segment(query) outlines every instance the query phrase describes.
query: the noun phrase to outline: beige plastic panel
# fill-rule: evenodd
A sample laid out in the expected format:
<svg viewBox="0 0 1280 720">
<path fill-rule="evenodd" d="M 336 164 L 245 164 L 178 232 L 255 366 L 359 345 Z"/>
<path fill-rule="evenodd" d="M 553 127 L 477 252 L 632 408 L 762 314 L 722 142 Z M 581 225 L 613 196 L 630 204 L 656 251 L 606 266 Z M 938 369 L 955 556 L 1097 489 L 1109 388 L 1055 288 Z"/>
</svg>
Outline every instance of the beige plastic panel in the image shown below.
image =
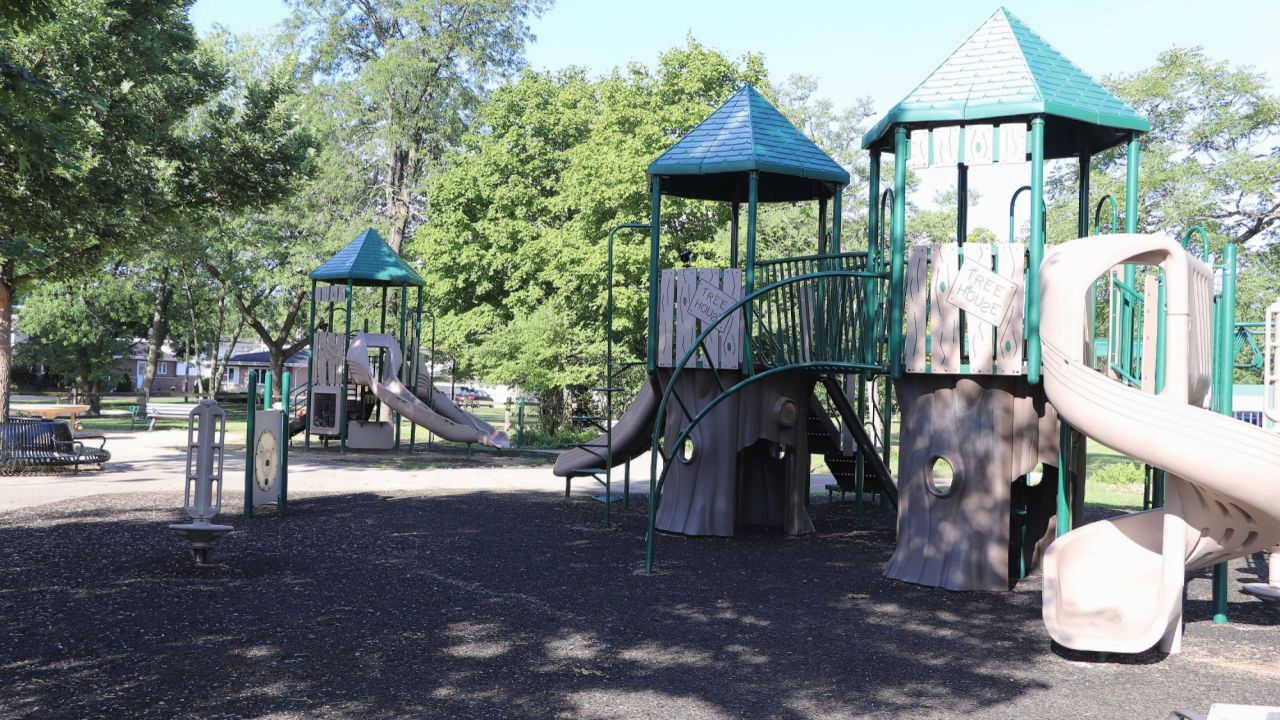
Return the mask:
<svg viewBox="0 0 1280 720">
<path fill-rule="evenodd" d="M 1044 621 L 1053 639 L 1066 647 L 1091 651 L 1137 653 L 1155 646 L 1174 653 L 1180 646 L 1182 596 L 1185 572 L 1268 548 L 1280 541 L 1280 436 L 1189 404 L 1200 383 L 1192 358 L 1203 355 L 1209 336 L 1202 286 L 1211 271 L 1170 239 L 1150 235 L 1118 234 L 1076 240 L 1051 249 L 1041 268 L 1044 389 L 1056 409 L 1073 427 L 1122 453 L 1168 472 L 1166 508 L 1090 523 L 1057 539 L 1044 555 Z M 1152 396 L 1107 378 L 1084 363 L 1088 286 L 1121 263 L 1161 265 L 1166 275 L 1166 383 L 1161 395 Z"/>
</svg>

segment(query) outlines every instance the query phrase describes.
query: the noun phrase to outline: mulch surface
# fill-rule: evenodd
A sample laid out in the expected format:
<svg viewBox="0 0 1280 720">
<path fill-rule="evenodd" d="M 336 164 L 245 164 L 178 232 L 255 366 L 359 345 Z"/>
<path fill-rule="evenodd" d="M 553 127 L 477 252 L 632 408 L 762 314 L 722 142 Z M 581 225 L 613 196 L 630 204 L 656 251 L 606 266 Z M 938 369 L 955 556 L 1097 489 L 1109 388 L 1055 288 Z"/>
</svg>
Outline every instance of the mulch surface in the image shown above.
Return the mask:
<svg viewBox="0 0 1280 720">
<path fill-rule="evenodd" d="M 184 541 L 164 525 L 180 520 L 172 493 L 97 496 L 0 515 L 0 716 L 15 718 L 324 718 L 328 717 L 581 718 L 1163 718 L 1176 706 L 1206 712 L 1211 703 L 1280 704 L 1280 611 L 1234 594 L 1229 626 L 1211 624 L 1207 573 L 1190 582 L 1184 654 L 1105 659 L 1053 648 L 1041 622 L 1039 584 L 1034 576 L 1009 593 L 954 593 L 885 580 L 880 573 L 893 545 L 892 519 L 885 513 L 854 518 L 852 504 L 814 504 L 816 536 L 791 540 L 772 533 L 745 533 L 731 540 L 660 537 L 655 574 L 643 575 L 643 500 L 605 529 L 602 505 L 588 499 L 514 493 L 326 495 L 294 499 L 286 513 L 220 517 L 237 529 L 215 545 L 211 567 L 194 567 Z M 1232 565 L 1232 584 L 1256 579 L 1260 557 Z"/>
</svg>

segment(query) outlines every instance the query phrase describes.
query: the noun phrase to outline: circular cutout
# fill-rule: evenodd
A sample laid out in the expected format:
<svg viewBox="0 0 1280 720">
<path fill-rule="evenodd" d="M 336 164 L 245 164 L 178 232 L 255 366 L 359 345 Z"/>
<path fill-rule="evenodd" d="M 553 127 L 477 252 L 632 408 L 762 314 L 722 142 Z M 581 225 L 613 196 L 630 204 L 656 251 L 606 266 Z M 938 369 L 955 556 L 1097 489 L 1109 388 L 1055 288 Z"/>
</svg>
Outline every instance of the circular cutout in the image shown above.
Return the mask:
<svg viewBox="0 0 1280 720">
<path fill-rule="evenodd" d="M 681 462 L 685 464 L 689 464 L 693 462 L 696 452 L 692 437 L 687 437 L 681 445 L 678 453 L 678 457 Z"/>
<path fill-rule="evenodd" d="M 933 457 L 927 469 L 927 486 L 930 492 L 939 497 L 947 497 L 952 493 L 956 485 L 954 469 L 950 461 L 942 457 Z"/>
<path fill-rule="evenodd" d="M 798 407 L 794 400 L 787 397 L 783 397 L 778 401 L 777 408 L 777 416 L 779 425 L 786 428 L 794 427 L 798 419 Z"/>
</svg>

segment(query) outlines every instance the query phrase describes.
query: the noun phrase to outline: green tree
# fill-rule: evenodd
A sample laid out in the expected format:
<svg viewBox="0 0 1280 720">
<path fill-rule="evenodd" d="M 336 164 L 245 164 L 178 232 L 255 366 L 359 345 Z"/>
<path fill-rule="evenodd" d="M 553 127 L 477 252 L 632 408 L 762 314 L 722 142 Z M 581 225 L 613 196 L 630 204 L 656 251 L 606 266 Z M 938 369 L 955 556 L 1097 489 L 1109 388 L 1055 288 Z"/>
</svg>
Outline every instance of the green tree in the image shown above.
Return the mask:
<svg viewBox="0 0 1280 720">
<path fill-rule="evenodd" d="M 1250 67 L 1238 67 L 1209 58 L 1201 48 L 1172 48 L 1160 54 L 1153 66 L 1139 72 L 1106 79 L 1105 84 L 1151 122 L 1151 132 L 1142 137 L 1140 150 L 1138 231 L 1181 236 L 1191 225 L 1207 228 L 1215 254 L 1229 241 L 1241 245 L 1238 319 L 1261 320 L 1261 312 L 1280 288 L 1280 268 L 1271 249 L 1280 239 L 1280 99 L 1270 88 L 1268 76 Z M 1048 190 L 1050 202 L 1049 235 L 1055 242 L 1075 237 L 1076 168 L 1071 167 L 1052 176 Z M 1125 199 L 1125 154 L 1121 148 L 1099 155 L 1092 163 L 1091 192 L 1095 200 L 1108 192 L 1120 202 L 1122 218 Z"/>
<path fill-rule="evenodd" d="M 347 132 L 342 146 L 351 164 L 366 166 L 367 190 L 379 191 L 378 210 L 391 227 L 387 242 L 398 252 L 426 209 L 422 183 L 466 129 L 468 117 L 493 82 L 504 79 L 523 63 L 523 47 L 532 36 L 526 20 L 547 8 L 546 0 L 294 0 L 293 24 L 330 86 L 320 90 L 331 103 L 331 112 L 342 115 Z"/>
<path fill-rule="evenodd" d="M 0 137 L 0 338 L 0 409 L 7 407 L 10 360 L 9 333 L 14 292 L 35 280 L 79 278 L 123 257 L 154 249 L 168 255 L 182 249 L 173 230 L 203 211 L 251 206 L 267 201 L 287 186 L 308 141 L 290 130 L 292 120 L 279 112 L 280 99 L 290 91 L 287 81 L 228 86 L 226 71 L 211 47 L 200 48 L 187 18 L 187 0 L 135 0 L 122 2 L 51 0 L 49 13 L 37 13 L 18 26 L 0 32 L 0 58 L 30 81 L 10 92 L 21 100 L 24 91 L 40 100 Z"/>
<path fill-rule="evenodd" d="M 46 283 L 22 296 L 21 330 L 28 338 L 18 347 L 17 362 L 24 365 L 39 365 L 71 382 L 82 398 L 90 404 L 92 413 L 99 412 L 102 393 L 110 390 L 121 375 L 120 360 L 128 357 L 131 339 L 139 336 L 145 326 L 150 299 L 130 270 L 117 265 L 86 280 Z"/>
<path fill-rule="evenodd" d="M 813 99 L 804 78 L 789 80 L 785 94 L 770 86 L 762 55 L 728 58 L 689 37 L 685 45 L 663 53 L 653 69 L 637 63 L 595 79 L 578 67 L 554 72 L 524 72 L 515 82 L 500 88 L 478 109 L 475 125 L 430 184 L 431 212 L 406 252 L 423 258 L 430 271 L 429 306 L 438 313 L 443 344 L 468 368 L 497 382 L 523 383 L 540 397 L 544 424 L 560 424 L 574 390 L 589 386 L 599 374 L 604 352 L 603 325 L 607 292 L 606 236 L 614 224 L 648 220 L 650 200 L 645 181 L 646 167 L 746 82 L 755 85 L 801 125 L 827 130 L 818 137 L 838 158 L 854 155 L 845 136 L 867 118 L 865 103 L 842 113 Z M 663 265 L 672 268 L 688 252 L 695 265 L 724 265 L 728 258 L 729 205 L 665 198 L 662 209 Z M 648 241 L 635 233 L 619 235 L 615 250 L 615 334 L 620 355 L 642 356 L 646 332 Z M 774 206 L 761 218 L 760 256 L 803 245 L 805 254 L 816 250 L 816 209 L 799 206 Z M 523 338 L 528 362 L 511 360 L 511 337 Z M 862 227 L 856 223 L 847 230 L 850 249 L 861 247 Z M 864 190 L 849 190 L 850 204 L 859 205 Z"/>
</svg>

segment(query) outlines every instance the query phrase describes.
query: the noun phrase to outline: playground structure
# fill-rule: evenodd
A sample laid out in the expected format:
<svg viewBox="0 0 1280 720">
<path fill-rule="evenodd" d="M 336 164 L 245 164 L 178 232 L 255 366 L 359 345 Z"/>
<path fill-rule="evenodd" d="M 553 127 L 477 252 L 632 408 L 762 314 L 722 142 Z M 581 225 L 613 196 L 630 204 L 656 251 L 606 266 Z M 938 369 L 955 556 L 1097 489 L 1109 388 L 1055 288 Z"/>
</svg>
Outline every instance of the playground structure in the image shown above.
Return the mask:
<svg viewBox="0 0 1280 720">
<path fill-rule="evenodd" d="M 1147 122 L 1002 8 L 862 138 L 871 156 L 866 250 L 841 249 L 841 193 L 848 176 L 751 87 L 745 87 L 649 166 L 652 218 L 610 232 L 606 420 L 599 438 L 561 457 L 556 474 L 611 480 L 611 468 L 649 449 L 652 454 L 646 569 L 651 571 L 658 532 L 729 536 L 738 525 L 763 524 L 797 535 L 813 530 L 805 511 L 810 453 L 819 445 L 837 479 L 858 493 L 880 488 L 898 507 L 898 540 L 887 577 L 955 590 L 1004 591 L 1041 564 L 1045 572 L 1044 616 L 1052 637 L 1069 648 L 1124 652 L 1178 649 L 1184 572 L 1213 565 L 1214 621 L 1226 622 L 1226 560 L 1277 544 L 1280 514 L 1273 487 L 1280 454 L 1277 437 L 1231 419 L 1235 353 L 1235 247 L 1227 243 L 1214 258 L 1207 233 L 1194 227 L 1177 242 L 1138 234 L 1138 159 Z M 614 424 L 611 400 L 619 367 L 612 357 L 612 262 L 614 234 L 626 228 L 650 232 L 648 380 L 632 407 Z M 663 196 L 731 202 L 729 268 L 667 269 L 661 242 Z M 1085 490 L 1085 449 L 1089 436 L 1148 464 L 1148 512 L 1081 527 Z M 1012 196 L 1007 242 L 966 243 L 969 168 L 994 164 L 1030 164 L 1030 183 Z M 958 205 L 955 242 L 907 245 L 907 170 L 955 167 Z M 817 254 L 776 259 L 757 258 L 756 221 L 759 202 L 818 200 Z M 1064 159 L 1078 162 L 1077 241 L 1060 246 L 1046 263 L 1045 161 Z M 1090 158 L 1122 144 L 1127 152 L 1124 233 L 1114 233 L 1122 205 L 1108 194 L 1091 206 Z M 1017 242 L 1012 211 L 1025 191 L 1030 205 L 1027 242 Z M 898 417 L 897 479 L 889 473 L 895 391 Z M 884 152 L 893 154 L 893 187 L 880 190 Z M 739 213 L 747 204 L 746 253 L 739 263 Z M 1274 408 L 1274 368 L 1268 363 L 1266 391 Z M 1186 248 L 1196 234 L 1205 245 L 1200 259 Z M 1109 206 L 1110 228 L 1099 222 Z"/>
<path fill-rule="evenodd" d="M 170 529 L 180 532 L 190 544 L 193 557 L 197 565 L 205 565 L 213 542 L 234 529 L 230 526 L 212 523 L 221 509 L 223 456 L 225 436 L 225 412 L 212 400 L 203 400 L 189 413 L 187 458 L 184 482 L 184 513 L 188 516 L 189 522 L 169 525 Z"/>
<path fill-rule="evenodd" d="M 312 281 L 309 329 L 310 339 L 309 382 L 298 392 L 305 395 L 306 414 L 304 444 L 309 450 L 313 433 L 326 445 L 336 439 L 342 453 L 348 449 L 389 450 L 401 447 L 401 417 L 411 421 L 408 443 L 411 452 L 416 442 L 416 429 L 419 425 L 446 441 L 507 447 L 507 435 L 457 407 L 449 397 L 435 389 L 431 353 L 434 349 L 434 332 L 426 352 L 422 343 L 422 277 L 369 228 L 309 275 Z M 374 288 L 381 290 L 378 304 L 354 304 L 357 289 Z M 399 288 L 393 332 L 387 330 L 389 290 Z M 321 328 L 317 328 L 316 303 L 323 303 L 328 313 Z M 335 314 L 343 315 L 343 331 L 336 332 Z M 409 290 L 415 288 L 415 309 L 409 310 Z M 354 311 L 363 314 L 363 322 L 353 329 Z M 376 316 L 378 332 L 369 332 L 369 321 Z"/>
</svg>

